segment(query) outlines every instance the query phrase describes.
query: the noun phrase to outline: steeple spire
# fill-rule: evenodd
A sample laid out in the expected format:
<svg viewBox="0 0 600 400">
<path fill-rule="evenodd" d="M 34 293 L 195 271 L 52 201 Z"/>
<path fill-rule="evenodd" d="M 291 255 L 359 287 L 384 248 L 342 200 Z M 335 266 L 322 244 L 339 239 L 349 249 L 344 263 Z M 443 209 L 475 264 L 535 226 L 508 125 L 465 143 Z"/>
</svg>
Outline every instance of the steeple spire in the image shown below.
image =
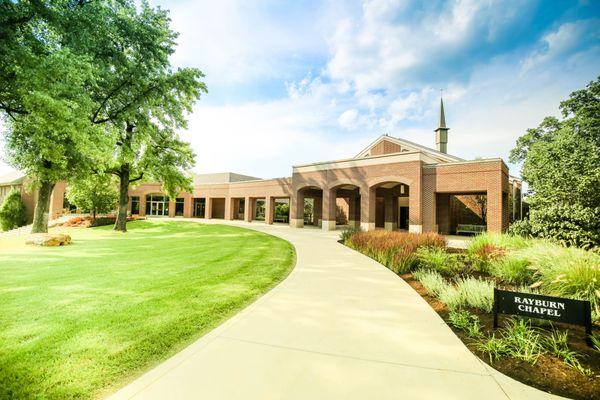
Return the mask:
<svg viewBox="0 0 600 400">
<path fill-rule="evenodd" d="M 441 96 L 440 101 L 440 108 L 439 123 L 438 128 L 446 128 L 445 116 L 444 109 L 443 100 Z"/>
<path fill-rule="evenodd" d="M 440 107 L 439 122 L 437 130 L 435 128 L 436 136 L 436 140 L 437 150 L 443 153 L 447 153 L 447 149 L 448 135 L 449 128 L 446 127 L 444 107 L 443 103 L 443 99 L 440 95 Z"/>
</svg>

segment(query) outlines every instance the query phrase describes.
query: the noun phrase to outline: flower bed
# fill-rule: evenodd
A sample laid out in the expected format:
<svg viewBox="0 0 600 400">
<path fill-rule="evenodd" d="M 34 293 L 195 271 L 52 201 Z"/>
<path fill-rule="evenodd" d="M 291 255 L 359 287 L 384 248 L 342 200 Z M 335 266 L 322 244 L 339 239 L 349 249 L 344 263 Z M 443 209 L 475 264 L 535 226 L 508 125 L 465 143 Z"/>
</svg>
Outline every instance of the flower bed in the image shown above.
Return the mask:
<svg viewBox="0 0 600 400">
<path fill-rule="evenodd" d="M 600 334 L 595 336 L 595 349 L 585 345 L 584 328 L 532 319 L 502 316 L 500 329 L 493 331 L 493 287 L 587 300 L 591 301 L 596 331 L 600 320 L 600 254 L 575 248 L 567 248 L 544 241 L 505 235 L 484 234 L 475 237 L 466 251 L 460 253 L 446 248 L 443 237 L 435 234 L 421 234 L 379 231 L 365 232 L 347 232 L 342 236 L 346 245 L 371 257 L 395 271 L 423 296 L 473 352 L 500 371 L 518 380 L 549 392 L 577 399 L 600 399 Z"/>
<path fill-rule="evenodd" d="M 61 224 L 61 226 L 70 227 L 86 227 L 84 228 L 101 226 L 110 225 L 114 224 L 116 220 L 116 216 L 112 215 L 105 216 L 99 216 L 94 219 L 90 216 L 74 217 Z M 131 221 L 145 219 L 145 217 L 135 216 L 131 216 L 127 218 L 127 221 Z"/>
</svg>

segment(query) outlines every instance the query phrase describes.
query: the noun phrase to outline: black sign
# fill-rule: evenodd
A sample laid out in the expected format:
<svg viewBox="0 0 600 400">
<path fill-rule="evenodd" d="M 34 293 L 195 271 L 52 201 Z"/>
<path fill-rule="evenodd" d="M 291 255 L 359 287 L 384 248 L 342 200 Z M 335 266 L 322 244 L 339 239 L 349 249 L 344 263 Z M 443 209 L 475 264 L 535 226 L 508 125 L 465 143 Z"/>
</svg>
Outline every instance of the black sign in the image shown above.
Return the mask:
<svg viewBox="0 0 600 400">
<path fill-rule="evenodd" d="M 505 314 L 518 315 L 555 321 L 570 324 L 585 326 L 589 344 L 592 329 L 591 314 L 591 306 L 589 301 L 571 299 L 547 296 L 537 294 L 513 292 L 501 290 L 494 288 L 494 330 L 498 325 L 498 314 Z"/>
</svg>

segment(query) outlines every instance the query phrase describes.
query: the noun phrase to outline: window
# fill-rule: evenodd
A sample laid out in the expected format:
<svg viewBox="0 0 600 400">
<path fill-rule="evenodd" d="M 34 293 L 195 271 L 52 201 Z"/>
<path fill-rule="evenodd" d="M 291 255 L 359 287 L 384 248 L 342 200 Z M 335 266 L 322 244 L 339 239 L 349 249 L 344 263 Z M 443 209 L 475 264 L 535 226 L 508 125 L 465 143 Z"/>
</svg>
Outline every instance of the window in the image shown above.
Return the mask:
<svg viewBox="0 0 600 400">
<path fill-rule="evenodd" d="M 138 215 L 140 210 L 140 197 L 138 196 L 132 196 L 131 199 L 131 214 L 134 215 Z"/>
<path fill-rule="evenodd" d="M 175 216 L 183 216 L 184 212 L 184 198 L 176 198 L 175 212 Z"/>
</svg>

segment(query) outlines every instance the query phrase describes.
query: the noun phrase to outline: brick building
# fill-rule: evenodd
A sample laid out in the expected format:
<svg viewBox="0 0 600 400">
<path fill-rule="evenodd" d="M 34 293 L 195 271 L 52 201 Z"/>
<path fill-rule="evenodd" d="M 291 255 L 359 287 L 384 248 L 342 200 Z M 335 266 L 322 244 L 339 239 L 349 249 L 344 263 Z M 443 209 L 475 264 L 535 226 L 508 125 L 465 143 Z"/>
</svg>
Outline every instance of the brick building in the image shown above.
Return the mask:
<svg viewBox="0 0 600 400">
<path fill-rule="evenodd" d="M 267 223 L 282 222 L 298 228 L 308 225 L 319 226 L 327 230 L 335 229 L 340 225 L 359 226 L 365 230 L 380 228 L 391 230 L 402 229 L 414 232 L 426 232 L 455 233 L 459 224 L 486 225 L 489 231 L 501 232 L 507 228 L 509 221 L 520 218 L 521 182 L 510 176 L 506 165 L 501 158 L 466 160 L 447 154 L 448 130 L 441 101 L 439 125 L 435 131 L 437 149 L 429 148 L 403 139 L 382 135 L 353 158 L 294 166 L 291 177 L 266 179 L 231 173 L 194 175 L 192 193 L 180 193 L 175 199 L 166 197 L 159 183 L 141 183 L 130 190 L 130 210 L 131 214 L 176 217 L 189 217 L 252 221 L 261 220 Z M 51 213 L 54 217 L 63 212 L 64 185 L 58 185 L 53 196 Z"/>
</svg>

